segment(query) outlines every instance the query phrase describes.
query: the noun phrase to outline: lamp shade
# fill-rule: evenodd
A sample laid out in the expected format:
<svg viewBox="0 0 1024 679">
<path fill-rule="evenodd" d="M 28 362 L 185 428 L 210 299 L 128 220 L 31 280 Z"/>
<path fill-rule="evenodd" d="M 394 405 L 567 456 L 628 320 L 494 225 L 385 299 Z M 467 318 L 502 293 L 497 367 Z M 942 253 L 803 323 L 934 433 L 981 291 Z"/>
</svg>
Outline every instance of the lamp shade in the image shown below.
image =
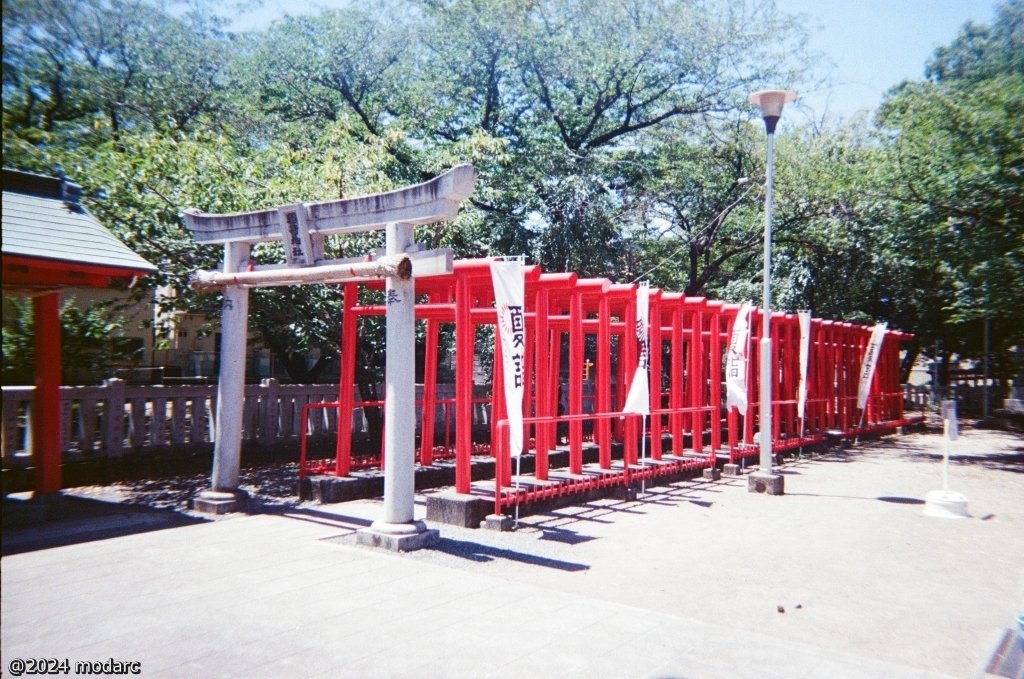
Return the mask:
<svg viewBox="0 0 1024 679">
<path fill-rule="evenodd" d="M 753 104 L 758 105 L 761 109 L 763 117 L 780 117 L 785 104 L 796 100 L 797 96 L 796 92 L 785 90 L 763 90 L 753 93 L 748 97 L 748 101 Z"/>
</svg>

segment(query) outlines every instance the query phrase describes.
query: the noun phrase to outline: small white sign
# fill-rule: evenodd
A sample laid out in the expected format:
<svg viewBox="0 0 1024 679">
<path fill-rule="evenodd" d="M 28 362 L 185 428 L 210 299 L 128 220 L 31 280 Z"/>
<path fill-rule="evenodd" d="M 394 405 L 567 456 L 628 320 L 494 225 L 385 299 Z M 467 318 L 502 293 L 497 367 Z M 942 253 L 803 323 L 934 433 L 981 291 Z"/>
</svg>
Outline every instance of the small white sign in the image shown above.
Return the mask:
<svg viewBox="0 0 1024 679">
<path fill-rule="evenodd" d="M 957 405 L 955 400 L 943 400 L 941 403 L 941 408 L 944 432 L 945 437 L 950 441 L 955 441 L 958 437 Z"/>
<path fill-rule="evenodd" d="M 318 258 L 322 258 L 322 254 L 318 255 L 314 248 L 314 240 L 311 236 L 305 206 L 301 204 L 295 204 L 277 209 L 281 219 L 282 243 L 285 253 L 287 266 L 313 266 Z"/>
</svg>

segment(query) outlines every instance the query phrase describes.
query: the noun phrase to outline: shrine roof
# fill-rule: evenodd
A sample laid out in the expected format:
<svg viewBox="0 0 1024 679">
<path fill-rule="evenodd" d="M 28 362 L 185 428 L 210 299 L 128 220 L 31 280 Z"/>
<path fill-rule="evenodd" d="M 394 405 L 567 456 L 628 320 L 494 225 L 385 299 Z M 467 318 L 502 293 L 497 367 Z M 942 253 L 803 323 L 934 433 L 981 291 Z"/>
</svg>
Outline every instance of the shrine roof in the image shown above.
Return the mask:
<svg viewBox="0 0 1024 679">
<path fill-rule="evenodd" d="M 49 268 L 66 263 L 70 269 L 82 265 L 93 268 L 100 267 L 109 273 L 127 276 L 155 271 L 156 267 L 134 252 L 91 215 L 80 202 L 81 188 L 65 179 L 33 174 L 4 168 L 3 173 L 2 223 L 2 252 L 5 259 L 39 260 Z"/>
</svg>

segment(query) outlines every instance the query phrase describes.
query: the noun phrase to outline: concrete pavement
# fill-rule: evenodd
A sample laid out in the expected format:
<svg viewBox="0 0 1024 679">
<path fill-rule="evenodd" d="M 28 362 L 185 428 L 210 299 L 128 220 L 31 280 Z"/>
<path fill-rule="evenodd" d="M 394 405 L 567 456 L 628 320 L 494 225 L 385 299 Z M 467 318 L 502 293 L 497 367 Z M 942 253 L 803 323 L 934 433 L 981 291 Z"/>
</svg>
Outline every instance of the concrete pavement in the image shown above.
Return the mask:
<svg viewBox="0 0 1024 679">
<path fill-rule="evenodd" d="M 967 496 L 972 518 L 952 521 L 922 515 L 925 493 L 941 486 L 937 435 L 893 437 L 784 466 L 786 496 L 749 495 L 744 479 L 683 482 L 655 489 L 634 502 L 604 501 L 525 518 L 513 534 L 441 526 L 440 547 L 396 556 L 355 545 L 353 533 L 380 515 L 379 501 L 279 507 L 273 511 L 16 553 L 2 558 L 2 652 L 4 677 L 16 658 L 68 658 L 74 677 L 76 661 L 139 661 L 144 677 L 980 677 L 1001 634 L 1024 608 L 1024 441 L 1019 436 L 968 430 L 955 446 L 950 487 Z M 31 528 L 4 534 L 13 544 Z"/>
</svg>

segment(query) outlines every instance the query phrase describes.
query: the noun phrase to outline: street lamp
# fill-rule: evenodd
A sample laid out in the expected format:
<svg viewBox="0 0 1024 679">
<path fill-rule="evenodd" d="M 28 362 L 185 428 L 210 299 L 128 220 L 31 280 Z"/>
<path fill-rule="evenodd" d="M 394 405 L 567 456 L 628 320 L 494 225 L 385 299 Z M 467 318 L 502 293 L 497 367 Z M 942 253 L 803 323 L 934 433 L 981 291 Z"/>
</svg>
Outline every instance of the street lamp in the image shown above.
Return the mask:
<svg viewBox="0 0 1024 679">
<path fill-rule="evenodd" d="M 760 468 L 757 475 L 752 475 L 748 483 L 748 489 L 756 492 L 783 493 L 783 476 L 772 474 L 772 357 L 770 327 L 771 238 L 772 218 L 774 155 L 774 135 L 776 126 L 785 104 L 796 99 L 796 92 L 781 90 L 761 90 L 750 95 L 747 101 L 760 107 L 765 124 L 767 136 L 767 161 L 765 211 L 762 322 L 762 338 L 760 344 L 760 385 L 759 422 Z"/>
</svg>

